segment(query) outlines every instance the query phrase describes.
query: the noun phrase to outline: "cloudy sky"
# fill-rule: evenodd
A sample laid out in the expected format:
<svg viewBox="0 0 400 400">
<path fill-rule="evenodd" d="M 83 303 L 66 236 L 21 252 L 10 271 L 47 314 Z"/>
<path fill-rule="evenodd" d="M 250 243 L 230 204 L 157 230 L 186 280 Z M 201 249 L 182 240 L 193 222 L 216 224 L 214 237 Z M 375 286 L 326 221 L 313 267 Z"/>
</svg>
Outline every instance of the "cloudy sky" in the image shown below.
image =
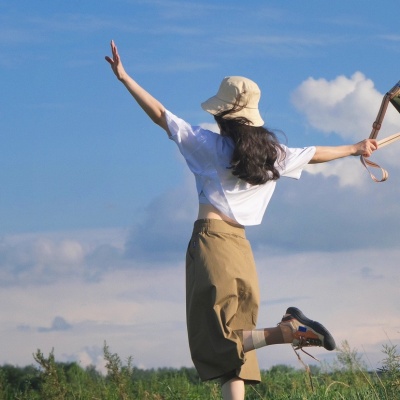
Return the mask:
<svg viewBox="0 0 400 400">
<path fill-rule="evenodd" d="M 6 1 L 0 0 L 0 139 L 0 332 L 3 345 L 0 362 L 23 366 L 33 363 L 32 354 L 39 348 L 46 354 L 54 348 L 56 359 L 101 367 L 104 341 L 124 359 L 131 355 L 136 366 L 147 368 L 191 366 L 185 330 L 184 288 L 184 254 L 197 210 L 193 179 L 171 140 L 144 115 L 113 75 L 105 60 L 111 39 L 115 39 L 127 70 L 174 113 L 195 125 L 214 122 L 198 105 L 215 93 L 223 76 L 244 75 L 256 81 L 262 89 L 260 109 L 268 127 L 282 132 L 281 138 L 291 146 L 350 144 L 368 137 L 384 94 L 399 80 L 400 37 L 398 29 L 398 1 L 365 2 L 340 0 L 326 4 L 319 1 L 232 1 L 228 2 L 168 0 Z M 372 158 L 389 171 L 389 181 L 375 184 L 357 157 L 309 167 L 300 180 L 281 180 L 261 226 L 247 228 L 258 266 L 262 296 L 259 327 L 276 325 L 288 306 L 295 305 L 330 328 L 339 344 L 346 339 L 374 368 L 383 358 L 382 343 L 400 343 L 399 287 L 400 231 L 400 143 L 379 150 Z M 299 365 L 289 345 L 260 349 L 259 358 L 262 369 L 280 363 Z M 380 137 L 400 131 L 400 115 L 389 105 Z M 334 354 L 313 348 L 312 353 L 324 361 L 334 358 Z"/>
</svg>

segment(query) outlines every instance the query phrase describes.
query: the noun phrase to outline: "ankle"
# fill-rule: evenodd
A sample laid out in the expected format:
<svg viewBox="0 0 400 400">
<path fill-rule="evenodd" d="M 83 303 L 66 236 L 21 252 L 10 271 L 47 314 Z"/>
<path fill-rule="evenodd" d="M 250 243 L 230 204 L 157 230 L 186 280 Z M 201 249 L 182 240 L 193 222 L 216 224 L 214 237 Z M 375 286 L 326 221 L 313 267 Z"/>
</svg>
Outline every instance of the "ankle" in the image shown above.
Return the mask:
<svg viewBox="0 0 400 400">
<path fill-rule="evenodd" d="M 286 326 L 281 324 L 279 326 L 281 330 L 283 338 L 285 343 L 292 343 L 294 338 L 292 329 L 290 326 Z"/>
</svg>

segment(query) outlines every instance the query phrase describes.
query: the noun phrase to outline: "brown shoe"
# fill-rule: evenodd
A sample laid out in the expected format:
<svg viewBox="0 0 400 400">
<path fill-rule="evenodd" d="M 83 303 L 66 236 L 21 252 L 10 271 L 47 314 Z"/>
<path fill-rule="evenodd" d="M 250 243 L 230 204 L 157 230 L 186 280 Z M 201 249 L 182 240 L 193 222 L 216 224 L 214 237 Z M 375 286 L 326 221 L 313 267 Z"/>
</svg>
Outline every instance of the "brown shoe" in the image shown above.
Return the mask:
<svg viewBox="0 0 400 400">
<path fill-rule="evenodd" d="M 334 350 L 336 346 L 334 339 L 327 329 L 321 324 L 308 318 L 296 307 L 289 307 L 286 312 L 281 321 L 278 325 L 291 327 L 293 334 L 293 340 L 292 345 L 297 348 L 301 349 L 303 347 L 316 346 L 320 346 L 330 351 Z"/>
</svg>

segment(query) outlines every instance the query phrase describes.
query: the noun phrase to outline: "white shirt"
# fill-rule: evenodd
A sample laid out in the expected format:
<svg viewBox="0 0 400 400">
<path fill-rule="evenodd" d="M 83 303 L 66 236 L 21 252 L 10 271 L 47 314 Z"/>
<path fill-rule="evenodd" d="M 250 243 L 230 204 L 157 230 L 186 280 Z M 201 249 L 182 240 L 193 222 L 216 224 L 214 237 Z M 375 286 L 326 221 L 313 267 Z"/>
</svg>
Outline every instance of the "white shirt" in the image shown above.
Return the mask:
<svg viewBox="0 0 400 400">
<path fill-rule="evenodd" d="M 230 163 L 234 147 L 232 139 L 202 128 L 198 126 L 193 126 L 166 110 L 166 117 L 170 133 L 170 139 L 175 142 L 195 177 L 198 195 L 203 192 L 210 203 L 224 214 L 242 225 L 257 225 L 261 223 L 264 214 L 276 186 L 276 181 L 268 181 L 264 184 L 258 185 L 252 185 L 233 175 Z M 315 147 L 291 148 L 281 145 L 285 152 L 285 158 L 275 164 L 281 177 L 300 178 L 302 170 L 312 158 L 315 152 Z"/>
</svg>

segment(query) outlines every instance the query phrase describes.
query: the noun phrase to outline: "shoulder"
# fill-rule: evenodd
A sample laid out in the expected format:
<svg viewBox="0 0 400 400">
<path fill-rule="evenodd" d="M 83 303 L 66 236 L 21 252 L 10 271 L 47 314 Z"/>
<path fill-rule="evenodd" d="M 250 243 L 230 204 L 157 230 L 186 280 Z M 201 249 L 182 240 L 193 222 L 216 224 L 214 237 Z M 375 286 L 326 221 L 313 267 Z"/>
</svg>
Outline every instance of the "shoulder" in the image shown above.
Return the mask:
<svg viewBox="0 0 400 400">
<path fill-rule="evenodd" d="M 292 148 L 281 144 L 282 152 L 277 161 L 277 167 L 281 174 L 281 176 L 285 176 L 294 178 L 298 179 L 300 176 L 302 170 L 311 160 L 315 153 L 315 147 Z"/>
<path fill-rule="evenodd" d="M 168 126 L 170 139 L 175 141 L 179 141 L 187 139 L 194 139 L 202 141 L 211 141 L 216 140 L 220 135 L 210 130 L 202 128 L 200 125 L 192 125 L 183 119 L 177 116 L 168 110 L 165 110 L 166 119 Z"/>
</svg>

